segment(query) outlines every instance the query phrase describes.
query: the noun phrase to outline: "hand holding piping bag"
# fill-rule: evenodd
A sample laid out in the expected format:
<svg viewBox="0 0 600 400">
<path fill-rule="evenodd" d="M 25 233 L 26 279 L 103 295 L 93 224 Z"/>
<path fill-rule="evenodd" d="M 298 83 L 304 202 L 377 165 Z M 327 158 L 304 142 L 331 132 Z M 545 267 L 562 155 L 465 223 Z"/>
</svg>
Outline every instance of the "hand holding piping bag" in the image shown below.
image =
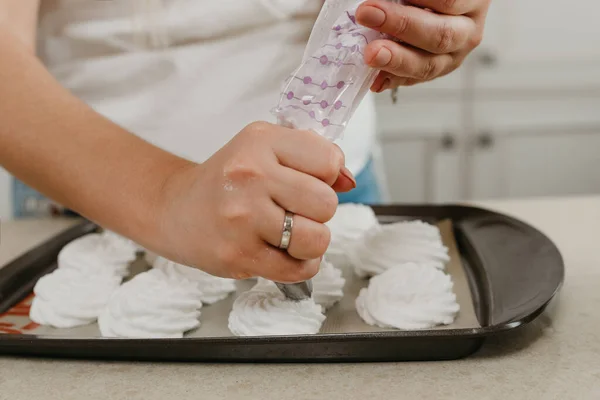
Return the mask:
<svg viewBox="0 0 600 400">
<path fill-rule="evenodd" d="M 356 20 L 356 11 L 358 3 L 340 13 L 335 12 L 341 10 L 341 2 L 332 1 L 325 4 L 311 36 L 303 62 L 287 81 L 278 106 L 273 110 L 280 125 L 298 129 L 311 130 L 332 141 L 341 137 L 347 122 L 377 76 L 377 71 L 367 65 L 365 61 L 364 52 L 367 45 L 374 40 L 384 38 L 385 34 L 360 26 Z M 278 285 L 281 291 L 291 300 L 300 300 L 310 296 L 312 289 L 309 281 L 294 286 L 286 285 Z M 331 26 L 331 17 L 337 14 L 335 23 Z M 291 235 L 291 226 L 287 234 Z"/>
<path fill-rule="evenodd" d="M 389 38 L 375 41 L 368 45 L 365 51 L 365 59 L 369 65 L 382 71 L 370 89 L 377 92 L 402 86 L 408 86 L 432 80 L 450 73 L 459 67 L 467 56 L 481 43 L 486 18 L 491 0 L 404 0 L 400 5 L 382 0 L 369 0 L 363 2 L 358 8 L 356 16 L 358 23 L 389 35 Z"/>
<path fill-rule="evenodd" d="M 280 124 L 298 129 L 312 130 L 332 141 L 342 138 L 346 124 L 377 77 L 378 71 L 367 64 L 365 60 L 365 51 L 368 45 L 376 40 L 388 38 L 387 34 L 360 25 L 356 19 L 356 12 L 362 1 L 349 1 L 329 0 L 325 4 L 313 29 L 302 64 L 287 80 L 278 105 L 274 110 Z"/>
</svg>

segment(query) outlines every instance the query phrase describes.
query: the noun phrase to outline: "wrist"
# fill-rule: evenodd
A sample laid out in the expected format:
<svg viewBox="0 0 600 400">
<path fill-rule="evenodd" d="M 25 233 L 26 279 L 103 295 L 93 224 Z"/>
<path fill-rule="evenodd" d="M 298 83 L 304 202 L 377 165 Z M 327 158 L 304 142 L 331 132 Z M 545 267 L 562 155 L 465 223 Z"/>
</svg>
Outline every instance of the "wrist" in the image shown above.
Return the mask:
<svg viewBox="0 0 600 400">
<path fill-rule="evenodd" d="M 177 199 L 184 195 L 182 181 L 188 175 L 188 171 L 198 166 L 198 164 L 178 157 L 174 156 L 156 166 L 151 184 L 142 202 L 143 204 L 136 219 L 136 232 L 132 234 L 132 238 L 145 248 L 162 254 L 169 245 L 165 227 L 165 222 L 172 218 L 172 211 Z"/>
</svg>

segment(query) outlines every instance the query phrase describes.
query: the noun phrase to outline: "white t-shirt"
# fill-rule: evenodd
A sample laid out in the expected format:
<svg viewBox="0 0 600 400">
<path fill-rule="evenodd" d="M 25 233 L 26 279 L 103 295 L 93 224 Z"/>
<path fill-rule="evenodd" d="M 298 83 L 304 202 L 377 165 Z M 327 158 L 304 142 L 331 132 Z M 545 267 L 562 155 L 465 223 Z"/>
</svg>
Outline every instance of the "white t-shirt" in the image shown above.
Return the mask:
<svg viewBox="0 0 600 400">
<path fill-rule="evenodd" d="M 100 113 L 145 139 L 167 150 L 196 162 L 203 162 L 248 124 L 257 120 L 275 121 L 270 111 L 277 104 L 284 79 L 300 64 L 305 44 L 322 3 L 318 0 L 128 0 L 109 1 L 88 0 L 43 0 L 40 16 L 38 53 L 49 69 L 62 84 Z M 375 110 L 372 96 L 367 96 L 351 121 L 340 144 L 345 152 L 349 169 L 357 174 L 368 161 L 375 137 Z M 152 37 L 169 40 L 167 47 L 149 46 L 146 42 Z"/>
</svg>

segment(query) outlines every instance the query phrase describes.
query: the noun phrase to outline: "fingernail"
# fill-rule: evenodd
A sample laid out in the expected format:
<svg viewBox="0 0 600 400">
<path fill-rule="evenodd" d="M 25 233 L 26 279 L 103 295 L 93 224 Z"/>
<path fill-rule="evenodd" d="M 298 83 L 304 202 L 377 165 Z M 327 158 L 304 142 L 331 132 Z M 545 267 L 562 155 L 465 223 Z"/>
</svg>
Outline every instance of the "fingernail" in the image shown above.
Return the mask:
<svg viewBox="0 0 600 400">
<path fill-rule="evenodd" d="M 376 7 L 370 6 L 363 6 L 360 10 L 358 15 L 359 19 L 359 23 L 367 27 L 374 28 L 381 27 L 384 23 L 386 19 L 386 15 L 384 11 Z"/>
<path fill-rule="evenodd" d="M 340 171 L 340 174 L 347 178 L 348 179 L 352 182 L 353 188 L 356 188 L 357 184 L 355 179 L 352 173 L 344 166 L 343 166 Z"/>
<path fill-rule="evenodd" d="M 378 78 L 373 84 L 371 88 L 372 91 L 378 94 L 385 83 L 385 79 L 382 79 L 384 80 Z"/>
<path fill-rule="evenodd" d="M 374 58 L 372 60 L 371 64 L 375 67 L 383 67 L 389 64 L 392 58 L 392 54 L 390 50 L 386 47 L 382 47 L 378 52 Z"/>
<path fill-rule="evenodd" d="M 386 90 L 390 87 L 391 83 L 391 79 L 389 78 L 385 78 L 381 86 L 377 92 L 378 93 L 380 93 Z"/>
</svg>

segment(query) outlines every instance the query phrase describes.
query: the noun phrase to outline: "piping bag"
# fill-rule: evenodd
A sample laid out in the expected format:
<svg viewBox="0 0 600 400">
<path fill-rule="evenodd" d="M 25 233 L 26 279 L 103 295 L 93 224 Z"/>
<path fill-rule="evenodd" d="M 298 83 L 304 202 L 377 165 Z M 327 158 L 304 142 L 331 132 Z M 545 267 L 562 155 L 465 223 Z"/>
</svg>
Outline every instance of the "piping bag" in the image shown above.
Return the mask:
<svg viewBox="0 0 600 400">
<path fill-rule="evenodd" d="M 364 56 L 367 45 L 375 40 L 389 38 L 385 34 L 359 25 L 356 20 L 357 7 L 365 0 L 326 0 L 323 6 L 312 31 L 300 66 L 287 78 L 278 104 L 272 111 L 279 125 L 302 130 L 311 130 L 332 141 L 342 138 L 346 125 L 376 78 L 379 71 L 365 64 Z M 312 297 L 312 283 L 308 281 L 295 284 L 276 284 L 287 298 L 294 300 L 302 300 Z M 401 4 L 402 0 L 387 0 Z"/>
</svg>

